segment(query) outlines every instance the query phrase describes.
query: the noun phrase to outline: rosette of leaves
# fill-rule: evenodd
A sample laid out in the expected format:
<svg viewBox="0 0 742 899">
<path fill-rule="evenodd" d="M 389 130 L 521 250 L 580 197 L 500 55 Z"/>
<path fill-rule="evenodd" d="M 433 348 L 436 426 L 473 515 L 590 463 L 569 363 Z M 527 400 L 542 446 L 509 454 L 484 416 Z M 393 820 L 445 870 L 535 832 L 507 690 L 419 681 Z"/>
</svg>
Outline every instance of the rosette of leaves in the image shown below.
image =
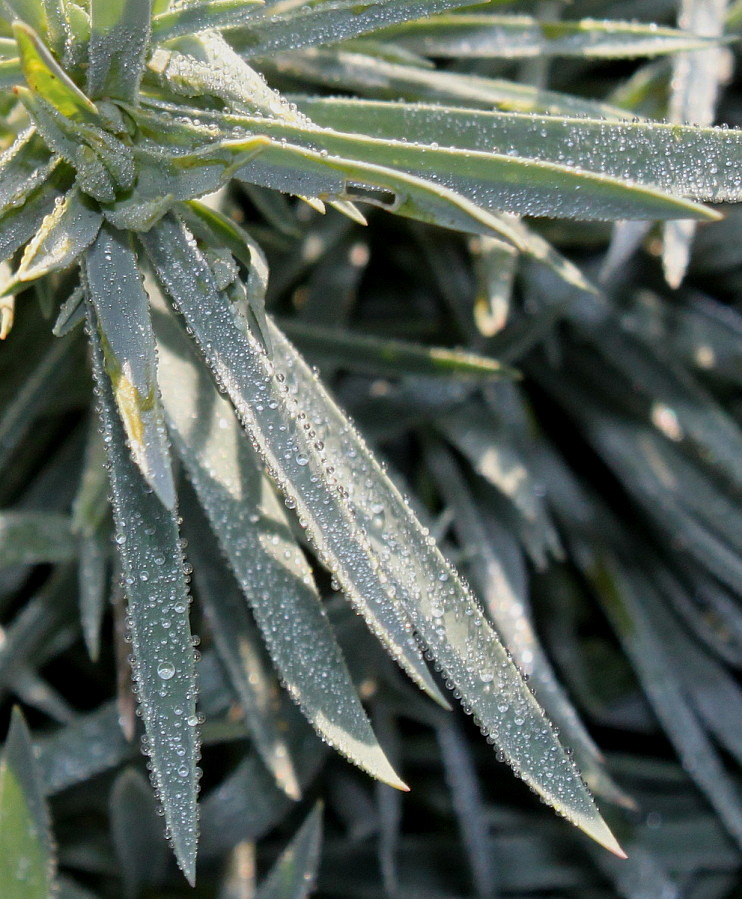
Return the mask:
<svg viewBox="0 0 742 899">
<path fill-rule="evenodd" d="M 555 809 L 615 854 L 622 854 L 577 768 L 515 662 L 536 654 L 511 657 L 484 611 L 355 429 L 264 307 L 269 269 L 258 239 L 221 210 L 213 195 L 234 182 L 244 186 L 280 233 L 285 208 L 272 192 L 299 198 L 317 211 L 330 206 L 354 224 L 366 222 L 358 203 L 476 237 L 504 273 L 517 255 L 571 296 L 594 297 L 587 278 L 521 219 L 522 215 L 602 221 L 714 221 L 720 214 L 701 203 L 739 200 L 742 141 L 737 131 L 632 120 L 613 107 L 435 68 L 424 57 L 519 55 L 552 54 L 613 57 L 711 51 L 715 40 L 678 30 L 617 23 L 540 24 L 527 17 L 499 16 L 494 1 L 466 14 L 462 0 L 255 2 L 240 0 L 170 4 L 161 0 L 1 0 L 2 153 L 0 161 L 0 247 L 5 261 L 1 336 L 13 340 L 12 325 L 32 291 L 52 304 L 66 290 L 53 329 L 63 342 L 83 320 L 94 377 L 98 426 L 91 429 L 83 478 L 71 518 L 11 509 L 3 519 L 8 564 L 80 559 L 83 629 L 92 654 L 98 650 L 110 502 L 134 679 L 154 789 L 178 863 L 193 883 L 198 839 L 198 727 L 196 669 L 189 617 L 191 563 L 185 563 L 181 527 L 190 532 L 194 576 L 213 626 L 215 649 L 239 698 L 257 754 L 287 796 L 299 796 L 300 779 L 270 702 L 271 673 L 253 650 L 255 621 L 280 680 L 322 739 L 381 782 L 405 789 L 367 719 L 303 551 L 306 546 L 399 666 L 436 702 L 447 705 L 428 660 L 519 776 Z M 544 662 L 538 661 L 534 678 L 593 787 L 610 796 L 613 789 L 593 746 Z M 402 344 L 388 351 L 428 373 L 436 367 L 491 378 L 511 378 L 514 372 L 489 357 L 418 353 Z M 208 547 L 213 535 L 239 590 L 222 587 Z M 176 474 L 182 465 L 194 490 L 179 501 Z M 311 85 L 343 89 L 362 96 L 326 97 Z M 375 354 L 362 340 L 345 349 L 351 355 Z M 298 335 L 308 346 L 324 338 L 309 329 Z M 431 467 L 447 465 L 432 443 Z M 440 430 L 460 437 L 454 417 Z M 314 829 L 301 838 L 317 854 Z"/>
</svg>

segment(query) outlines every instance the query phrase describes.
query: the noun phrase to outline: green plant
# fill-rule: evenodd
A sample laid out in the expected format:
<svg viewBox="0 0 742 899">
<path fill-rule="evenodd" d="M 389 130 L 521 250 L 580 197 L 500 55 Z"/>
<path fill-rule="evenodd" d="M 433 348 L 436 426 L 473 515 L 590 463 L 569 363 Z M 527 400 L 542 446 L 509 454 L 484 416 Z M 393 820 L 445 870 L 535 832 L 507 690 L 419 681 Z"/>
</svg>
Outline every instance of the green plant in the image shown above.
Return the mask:
<svg viewBox="0 0 742 899">
<path fill-rule="evenodd" d="M 680 310 L 617 291 L 615 273 L 661 220 L 668 281 L 682 283 L 697 223 L 721 216 L 702 202 L 737 202 L 742 192 L 740 131 L 633 118 L 659 92 L 642 86 L 668 78 L 664 55 L 680 54 L 669 111 L 675 120 L 711 121 L 721 50 L 722 12 L 710 26 L 698 18 L 703 3 L 685 3 L 689 30 L 654 23 L 540 21 L 461 0 L 1 0 L 0 83 L 3 85 L 0 254 L 7 261 L 1 303 L 8 394 L 0 422 L 0 461 L 5 470 L 0 558 L 7 607 L 27 598 L 0 651 L 4 687 L 31 704 L 40 666 L 78 633 L 68 598 L 77 560 L 81 626 L 92 659 L 100 655 L 109 563 L 131 660 L 152 780 L 176 859 L 191 884 L 195 879 L 199 742 L 195 664 L 188 605 L 191 570 L 212 640 L 203 663 L 205 738 L 216 743 L 249 736 L 255 753 L 233 774 L 295 800 L 315 761 L 300 762 L 307 736 L 276 690 L 274 671 L 321 738 L 379 781 L 406 788 L 379 744 L 340 649 L 335 632 L 350 627 L 336 603 L 323 603 L 307 555 L 328 575 L 410 679 L 443 707 L 448 704 L 424 659 L 433 660 L 447 685 L 521 778 L 549 804 L 608 849 L 622 854 L 581 777 L 609 802 L 631 802 L 615 783 L 543 653 L 516 588 L 524 547 L 539 570 L 566 545 L 573 566 L 552 565 L 543 592 L 577 603 L 580 583 L 591 585 L 616 629 L 672 739 L 680 729 L 698 734 L 698 778 L 727 829 L 739 840 L 741 815 L 728 779 L 680 690 L 662 694 L 656 632 L 682 657 L 689 639 L 660 600 L 647 606 L 637 596 L 673 596 L 712 654 L 696 661 L 709 680 L 740 697 L 717 657 L 737 665 L 740 516 L 729 496 L 739 489 L 740 431 L 725 408 L 739 384 L 739 344 L 692 298 Z M 357 203 L 413 222 L 394 226 L 383 214 L 372 227 L 391 262 L 412 240 L 428 263 L 469 352 L 359 335 L 331 327 L 368 261 L 352 236 L 367 221 Z M 373 437 L 430 419 L 418 436 L 430 508 L 439 500 L 456 511 L 457 540 L 485 611 L 285 333 L 326 367 L 404 379 L 387 418 L 365 420 Z M 608 99 L 596 100 L 477 74 L 472 60 L 572 56 L 580 60 L 658 56 Z M 545 436 L 554 407 L 564 410 L 640 511 L 647 544 L 615 524 L 589 482 L 578 483 Z M 579 240 L 589 257 L 581 269 L 553 247 L 568 235 L 520 217 L 618 222 L 603 291 L 585 274 L 605 238 L 599 225 Z M 318 849 L 318 811 L 265 884 L 265 895 L 301 895 Z M 84 322 L 97 400 L 83 451 L 64 448 L 35 481 L 51 441 L 73 423 L 79 428 L 85 354 L 77 326 Z M 128 854 L 126 814 L 146 803 L 136 775 L 116 780 L 111 818 L 132 892 L 147 875 Z M 46 825 L 40 819 L 31 872 L 20 866 L 14 895 L 48 895 L 54 877 Z M 44 815 L 39 783 L 2 793 L 8 831 L 33 833 L 29 817 Z M 64 739 L 84 745 L 81 722 L 71 720 L 42 750 L 49 793 L 89 775 L 54 773 Z M 315 266 L 313 315 L 290 316 L 291 292 L 299 269 Z M 2 777 L 14 785 L 23 765 L 24 725 L 16 718 Z M 431 710 L 444 754 L 456 758 L 459 736 Z M 65 722 L 66 704 L 43 690 L 36 706 Z M 123 736 L 103 741 L 115 768 L 128 754 Z M 688 610 L 688 590 L 703 596 L 717 619 Z M 392 278 L 384 285 L 387 315 L 404 299 Z M 557 338 L 569 364 L 560 370 L 547 350 Z M 710 374 L 717 401 L 686 370 Z M 460 467 L 462 458 L 489 486 L 476 485 Z M 51 344 L 38 318 L 55 313 Z M 231 726 L 225 710 L 232 699 L 243 720 Z M 66 488 L 71 468 L 81 479 L 73 498 Z M 27 579 L 29 564 L 56 565 Z M 531 409 L 543 410 L 545 424 L 537 431 Z M 25 462 L 17 452 L 24 437 L 32 447 Z M 126 651 L 119 652 L 119 675 L 127 678 Z M 128 739 L 134 732 L 131 710 L 123 714 Z"/>
</svg>

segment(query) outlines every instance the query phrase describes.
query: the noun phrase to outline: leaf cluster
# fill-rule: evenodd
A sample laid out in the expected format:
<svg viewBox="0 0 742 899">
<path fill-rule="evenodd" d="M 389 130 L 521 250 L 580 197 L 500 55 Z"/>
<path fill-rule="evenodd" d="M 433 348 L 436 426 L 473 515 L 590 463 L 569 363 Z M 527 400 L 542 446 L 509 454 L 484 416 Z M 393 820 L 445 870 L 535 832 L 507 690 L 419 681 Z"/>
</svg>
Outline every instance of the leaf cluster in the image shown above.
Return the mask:
<svg viewBox="0 0 742 899">
<path fill-rule="evenodd" d="M 682 0 L 675 23 L 664 5 L 591 0 L 551 4 L 456 0 L 195 0 L 0 0 L 0 613 L 0 690 L 27 708 L 32 734 L 15 708 L 0 767 L 0 879 L 8 897 L 178 895 L 304 897 L 318 881 L 322 896 L 587 895 L 720 897 L 731 895 L 742 848 L 742 696 L 735 675 L 742 662 L 742 433 L 739 426 L 742 341 L 736 206 L 742 194 L 742 130 L 712 124 L 740 119 L 732 75 L 741 4 Z M 605 848 L 594 847 L 532 805 L 492 765 L 499 758 L 545 802 Z M 173 870 L 162 828 L 188 884 Z"/>
</svg>

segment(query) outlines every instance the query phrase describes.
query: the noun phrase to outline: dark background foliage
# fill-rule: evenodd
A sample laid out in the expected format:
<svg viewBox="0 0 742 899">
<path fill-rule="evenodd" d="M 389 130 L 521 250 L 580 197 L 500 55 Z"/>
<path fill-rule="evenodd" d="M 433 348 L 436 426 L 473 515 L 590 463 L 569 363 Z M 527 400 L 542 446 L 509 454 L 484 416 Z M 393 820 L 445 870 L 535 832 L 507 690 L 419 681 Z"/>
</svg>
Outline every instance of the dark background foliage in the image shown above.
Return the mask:
<svg viewBox="0 0 742 899">
<path fill-rule="evenodd" d="M 366 229 L 331 211 L 321 216 L 303 204 L 240 188 L 228 198 L 229 211 L 262 242 L 271 266 L 268 306 L 325 379 L 486 605 L 493 582 L 528 609 L 559 678 L 602 752 L 610 781 L 590 784 L 630 859 L 617 861 L 540 805 L 500 762 L 464 712 L 443 713 L 411 686 L 320 572 L 321 591 L 381 743 L 412 790 L 405 796 L 373 781 L 324 748 L 286 698 L 274 700 L 295 754 L 305 796 L 296 804 L 281 794 L 250 748 L 237 700 L 216 657 L 212 626 L 197 599 L 211 585 L 194 574 L 193 629 L 200 637 L 203 727 L 202 834 L 197 888 L 186 887 L 171 858 L 151 799 L 127 677 L 122 604 L 113 558 L 105 571 L 111 585 L 99 660 L 91 662 L 79 627 L 77 567 L 72 563 L 21 567 L 8 555 L 0 572 L 2 733 L 13 703 L 22 702 L 39 749 L 67 896 L 249 896 L 253 869 L 261 879 L 319 798 L 324 802 L 324 834 L 317 895 L 324 897 L 628 897 L 632 899 L 731 899 L 740 893 L 742 700 L 737 677 L 742 660 L 742 516 L 739 505 L 742 360 L 740 212 L 728 207 L 725 220 L 699 229 L 686 279 L 674 290 L 662 280 L 660 229 L 650 229 L 618 265 L 607 267 L 610 225 L 538 221 L 532 224 L 604 288 L 600 298 L 573 291 L 549 272 L 520 260 L 510 292 L 503 289 L 499 328 L 482 326 L 482 242 L 372 211 Z M 82 475 L 90 414 L 91 378 L 81 330 L 59 341 L 49 331 L 56 300 L 47 287 L 26 294 L 0 358 L 0 507 L 69 513 Z M 393 338 L 487 354 L 519 369 L 517 381 L 413 372 L 383 345 Z M 574 59 L 550 67 L 549 87 L 603 99 L 650 72 L 646 63 L 594 63 Z M 664 113 L 670 63 L 651 63 L 652 86 L 633 107 L 638 114 Z M 217 555 L 182 483 L 189 544 L 204 560 Z M 641 3 L 574 2 L 570 15 L 642 16 Z M 337 329 L 378 339 L 367 358 L 315 328 Z M 718 120 L 742 125 L 739 78 L 724 90 Z M 468 63 L 479 74 L 528 76 L 527 64 Z M 672 22 L 676 5 L 653 2 L 650 20 Z M 223 570 L 217 589 L 232 589 Z"/>
</svg>

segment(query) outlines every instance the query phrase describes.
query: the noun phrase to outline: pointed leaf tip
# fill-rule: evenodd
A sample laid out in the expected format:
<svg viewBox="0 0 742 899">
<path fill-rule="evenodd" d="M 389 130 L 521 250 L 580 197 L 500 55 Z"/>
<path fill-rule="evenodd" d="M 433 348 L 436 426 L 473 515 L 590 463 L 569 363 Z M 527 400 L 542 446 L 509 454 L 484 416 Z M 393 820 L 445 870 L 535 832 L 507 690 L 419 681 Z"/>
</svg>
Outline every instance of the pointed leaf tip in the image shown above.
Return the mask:
<svg viewBox="0 0 742 899">
<path fill-rule="evenodd" d="M 626 859 L 629 857 L 622 848 L 603 818 L 596 809 L 595 817 L 589 821 L 575 821 L 574 823 L 588 836 L 604 848 L 620 859 Z"/>
</svg>

